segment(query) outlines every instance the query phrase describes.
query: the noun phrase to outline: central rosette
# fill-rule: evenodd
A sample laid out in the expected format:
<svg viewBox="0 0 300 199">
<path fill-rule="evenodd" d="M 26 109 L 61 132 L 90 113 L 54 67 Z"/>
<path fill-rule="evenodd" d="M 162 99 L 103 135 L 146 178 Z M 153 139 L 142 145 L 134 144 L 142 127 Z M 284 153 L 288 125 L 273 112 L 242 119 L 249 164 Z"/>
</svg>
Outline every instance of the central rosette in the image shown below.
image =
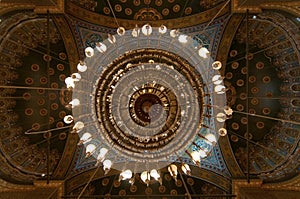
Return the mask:
<svg viewBox="0 0 300 199">
<path fill-rule="evenodd" d="M 175 113 L 175 116 L 178 111 L 178 105 L 176 97 L 174 93 L 170 90 L 159 84 L 155 83 L 146 84 L 132 94 L 129 103 L 129 110 L 131 118 L 139 125 L 144 126 L 150 126 L 156 122 L 160 119 L 161 121 L 164 117 L 164 114 L 167 115 L 171 112 Z M 175 117 L 170 117 L 169 119 L 172 124 L 175 120 Z"/>
</svg>

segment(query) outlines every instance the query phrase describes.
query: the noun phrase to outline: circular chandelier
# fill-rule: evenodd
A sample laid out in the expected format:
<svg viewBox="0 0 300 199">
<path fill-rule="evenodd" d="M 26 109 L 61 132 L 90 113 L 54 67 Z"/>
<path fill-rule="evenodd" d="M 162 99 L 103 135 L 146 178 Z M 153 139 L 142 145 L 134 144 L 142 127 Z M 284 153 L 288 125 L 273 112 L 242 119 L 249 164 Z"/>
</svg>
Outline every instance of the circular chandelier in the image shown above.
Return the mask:
<svg viewBox="0 0 300 199">
<path fill-rule="evenodd" d="M 72 125 L 72 132 L 80 135 L 79 145 L 84 145 L 87 157 L 93 156 L 96 161 L 96 166 L 102 167 L 106 174 L 113 168 L 120 171 L 120 180 L 132 179 L 134 173 L 139 173 L 142 180 L 147 184 L 151 177 L 161 182 L 160 178 L 159 169 L 167 166 L 170 173 L 175 180 L 178 172 L 177 165 L 172 163 L 180 160 L 182 172 L 189 175 L 191 171 L 189 164 L 201 165 L 200 161 L 208 156 L 217 142 L 219 136 L 225 136 L 227 132 L 223 126 L 225 121 L 232 113 L 231 107 L 226 106 L 226 89 L 223 83 L 223 77 L 219 74 L 219 70 L 222 66 L 221 62 L 212 59 L 207 48 L 189 36 L 180 33 L 177 29 L 169 30 L 163 25 L 157 28 L 152 28 L 149 24 L 145 24 L 142 28 L 136 27 L 132 30 L 125 31 L 124 27 L 119 27 L 116 35 L 109 35 L 105 41 L 96 43 L 96 48 L 87 47 L 85 51 L 86 59 L 77 65 L 78 73 L 73 74 L 65 80 L 67 87 L 72 89 L 73 93 L 71 102 L 72 114 L 65 117 L 64 122 Z"/>
</svg>

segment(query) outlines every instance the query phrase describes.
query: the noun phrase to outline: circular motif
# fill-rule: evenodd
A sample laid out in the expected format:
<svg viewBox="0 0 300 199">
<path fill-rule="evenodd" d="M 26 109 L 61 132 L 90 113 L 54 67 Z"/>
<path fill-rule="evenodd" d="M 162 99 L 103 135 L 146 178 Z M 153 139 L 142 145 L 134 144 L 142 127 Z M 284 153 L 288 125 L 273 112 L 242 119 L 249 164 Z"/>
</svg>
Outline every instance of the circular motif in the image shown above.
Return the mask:
<svg viewBox="0 0 300 199">
<path fill-rule="evenodd" d="M 239 67 L 239 63 L 237 62 L 233 62 L 231 65 L 232 69 L 237 69 Z"/>
<path fill-rule="evenodd" d="M 162 11 L 162 14 L 165 16 L 169 15 L 169 9 L 168 8 L 164 8 Z"/>
<path fill-rule="evenodd" d="M 239 128 L 239 124 L 235 122 L 233 122 L 231 126 L 234 130 L 238 130 Z"/>
<path fill-rule="evenodd" d="M 119 196 L 125 196 L 126 195 L 126 191 L 123 189 L 122 188 L 119 192 Z"/>
<path fill-rule="evenodd" d="M 259 102 L 260 101 L 256 98 L 252 98 L 251 101 L 252 106 L 253 105 L 257 105 Z"/>
<path fill-rule="evenodd" d="M 166 189 L 167 188 L 163 185 L 160 185 L 158 189 L 160 193 L 165 193 Z"/>
<path fill-rule="evenodd" d="M 51 100 L 55 100 L 57 97 L 58 96 L 54 93 L 49 93 L 49 99 Z"/>
<path fill-rule="evenodd" d="M 31 94 L 27 92 L 23 94 L 23 99 L 26 100 L 30 100 L 31 98 Z"/>
<path fill-rule="evenodd" d="M 185 10 L 185 15 L 190 15 L 192 12 L 192 8 L 191 7 L 187 7 Z"/>
<path fill-rule="evenodd" d="M 49 55 L 45 54 L 43 57 L 44 61 L 46 61 L 47 62 L 52 60 L 52 57 Z"/>
<path fill-rule="evenodd" d="M 125 14 L 127 15 L 131 15 L 132 13 L 132 9 L 128 8 L 125 8 Z"/>
<path fill-rule="evenodd" d="M 245 125 L 249 122 L 248 121 L 247 117 L 242 117 L 241 119 L 241 123 Z"/>
<path fill-rule="evenodd" d="M 61 52 L 60 54 L 59 52 L 59 58 L 62 60 L 66 60 L 67 56 L 65 53 Z"/>
<path fill-rule="evenodd" d="M 239 85 L 240 87 L 244 85 L 244 80 L 240 79 L 239 80 L 238 79 L 236 83 L 238 87 Z"/>
<path fill-rule="evenodd" d="M 245 57 L 249 60 L 252 60 L 254 56 L 253 53 L 247 53 L 249 54 Z"/>
<path fill-rule="evenodd" d="M 64 132 L 62 133 L 60 133 L 59 136 L 59 140 L 65 140 L 67 136 L 68 135 Z"/>
<path fill-rule="evenodd" d="M 262 62 L 257 62 L 256 64 L 256 68 L 261 70 L 262 69 L 264 68 L 264 63 Z"/>
<path fill-rule="evenodd" d="M 45 104 L 45 100 L 43 98 L 39 98 L 37 102 L 39 106 L 40 105 L 41 106 Z"/>
<path fill-rule="evenodd" d="M 237 50 L 231 50 L 230 53 L 230 57 L 235 57 L 237 54 Z"/>
<path fill-rule="evenodd" d="M 116 4 L 115 6 L 115 10 L 118 12 L 121 12 L 122 10 L 122 6 L 120 4 Z"/>
<path fill-rule="evenodd" d="M 251 83 L 255 83 L 256 81 L 256 77 L 252 75 L 252 76 L 249 77 L 249 82 Z"/>
<path fill-rule="evenodd" d="M 180 5 L 177 4 L 173 6 L 173 11 L 175 12 L 179 12 L 180 10 Z"/>
<path fill-rule="evenodd" d="M 52 111 L 53 110 L 57 110 L 59 106 L 58 105 L 57 103 L 52 103 L 51 106 Z"/>
<path fill-rule="evenodd" d="M 264 122 L 260 122 L 262 121 L 258 122 L 257 121 L 256 126 L 259 130 L 260 129 L 264 128 Z"/>
<path fill-rule="evenodd" d="M 59 80 L 63 82 L 65 81 L 66 77 L 66 75 L 64 74 L 60 74 L 59 76 Z"/>
<path fill-rule="evenodd" d="M 135 185 L 131 185 L 130 187 L 130 191 L 133 193 L 135 193 L 137 190 L 137 186 Z"/>
<path fill-rule="evenodd" d="M 35 131 L 39 130 L 40 128 L 40 124 L 39 123 L 36 123 L 32 124 L 32 130 Z"/>
<path fill-rule="evenodd" d="M 248 139 L 252 139 L 253 137 L 253 136 L 250 132 L 248 135 L 247 131 L 244 135 L 244 138 Z"/>
<path fill-rule="evenodd" d="M 39 65 L 37 64 L 32 64 L 31 66 L 31 70 L 34 71 L 38 71 L 39 69 Z"/>
<path fill-rule="evenodd" d="M 231 72 L 227 72 L 225 76 L 227 80 L 228 78 L 228 80 L 232 79 L 233 75 L 233 73 Z"/>
<path fill-rule="evenodd" d="M 49 124 L 53 124 L 55 120 L 54 121 L 54 117 L 50 116 L 52 117 L 49 117 Z"/>
<path fill-rule="evenodd" d="M 120 0 L 122 3 L 126 3 L 128 1 L 126 0 Z"/>
<path fill-rule="evenodd" d="M 53 68 L 49 68 L 49 72 L 48 70 L 49 75 L 54 75 L 55 73 L 54 69 Z"/>
<path fill-rule="evenodd" d="M 259 88 L 257 87 L 253 87 L 252 86 L 251 91 L 253 94 L 257 94 L 259 92 Z"/>
<path fill-rule="evenodd" d="M 256 113 L 255 109 L 249 109 L 249 113 L 255 115 L 253 114 L 257 114 Z"/>
<path fill-rule="evenodd" d="M 172 180 L 172 178 L 168 173 L 164 175 L 165 180 L 170 181 Z"/>
<path fill-rule="evenodd" d="M 33 109 L 31 108 L 26 108 L 25 110 L 25 114 L 29 116 L 33 114 Z"/>
<path fill-rule="evenodd" d="M 45 93 L 45 89 L 39 89 L 38 88 L 37 93 L 42 95 L 43 94 Z"/>
<path fill-rule="evenodd" d="M 240 96 L 241 101 L 242 100 L 246 100 L 247 98 L 247 94 L 245 93 L 241 93 Z"/>
<path fill-rule="evenodd" d="M 139 6 L 141 2 L 139 1 L 141 0 L 133 0 L 134 7 L 135 6 Z"/>
<path fill-rule="evenodd" d="M 25 79 L 25 83 L 28 85 L 32 85 L 34 82 L 33 78 L 29 78 L 29 77 Z"/>
<path fill-rule="evenodd" d="M 269 76 L 264 76 L 262 80 L 263 80 L 263 83 L 270 83 L 271 81 L 271 77 Z"/>
<path fill-rule="evenodd" d="M 42 84 L 46 84 L 48 82 L 46 77 L 41 77 L 40 80 L 41 85 Z"/>
<path fill-rule="evenodd" d="M 51 84 L 51 88 L 58 88 L 59 87 L 58 83 L 54 82 L 52 83 Z"/>
<path fill-rule="evenodd" d="M 117 180 L 115 180 L 113 184 L 113 186 L 117 188 L 118 187 L 121 185 L 121 182 Z"/>
<path fill-rule="evenodd" d="M 265 107 L 264 109 L 263 107 L 262 113 L 265 115 L 269 115 L 271 113 L 271 109 L 267 107 Z"/>
<path fill-rule="evenodd" d="M 182 181 L 181 180 L 177 180 L 175 183 L 177 187 L 182 187 Z"/>
<path fill-rule="evenodd" d="M 174 0 L 168 0 L 169 3 L 174 3 L 176 1 Z"/>
<path fill-rule="evenodd" d="M 243 67 L 241 70 L 241 73 L 245 75 L 246 73 L 247 75 L 247 70 L 248 72 L 247 67 Z"/>
<path fill-rule="evenodd" d="M 156 7 L 157 6 L 161 6 L 163 2 L 162 0 L 155 0 Z"/>
<path fill-rule="evenodd" d="M 236 107 L 238 111 L 243 111 L 244 110 L 244 106 L 242 104 L 238 104 Z"/>
<path fill-rule="evenodd" d="M 148 187 L 145 189 L 145 194 L 148 195 L 152 194 L 153 191 L 152 188 Z"/>
<path fill-rule="evenodd" d="M 64 111 L 60 111 L 59 114 L 59 118 L 61 118 L 61 119 L 65 117 L 66 116 L 66 112 Z"/>
<path fill-rule="evenodd" d="M 109 183 L 109 178 L 106 178 L 102 179 L 102 186 L 107 186 Z"/>
<path fill-rule="evenodd" d="M 56 123 L 56 127 L 59 128 L 64 126 L 64 123 L 61 121 L 60 121 Z"/>
<path fill-rule="evenodd" d="M 64 69 L 64 65 L 62 64 L 57 64 L 57 68 L 59 71 L 63 71 Z"/>
<path fill-rule="evenodd" d="M 104 7 L 103 10 L 104 14 L 109 15 L 111 11 L 110 10 L 108 7 Z"/>
<path fill-rule="evenodd" d="M 232 142 L 238 142 L 239 138 L 235 135 L 231 135 L 230 138 Z"/>
<path fill-rule="evenodd" d="M 40 110 L 39 113 L 41 116 L 46 116 L 48 112 L 47 109 L 44 108 Z"/>
<path fill-rule="evenodd" d="M 187 178 L 187 184 L 190 184 L 188 185 L 193 186 L 194 184 L 194 180 L 191 178 Z"/>
<path fill-rule="evenodd" d="M 170 191 L 171 196 L 172 195 L 178 195 L 177 190 L 173 189 Z"/>
</svg>

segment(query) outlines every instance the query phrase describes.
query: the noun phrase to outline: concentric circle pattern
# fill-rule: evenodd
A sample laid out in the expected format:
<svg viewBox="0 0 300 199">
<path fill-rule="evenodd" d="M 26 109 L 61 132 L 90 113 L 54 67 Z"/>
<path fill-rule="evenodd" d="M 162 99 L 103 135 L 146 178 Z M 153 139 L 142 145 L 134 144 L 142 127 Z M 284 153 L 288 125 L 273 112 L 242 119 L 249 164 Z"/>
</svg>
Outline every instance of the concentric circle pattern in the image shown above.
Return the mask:
<svg viewBox="0 0 300 199">
<path fill-rule="evenodd" d="M 213 86 L 209 80 L 216 73 L 210 70 L 212 59 L 202 59 L 192 45 L 194 41 L 189 37 L 187 43 L 183 44 L 176 38 L 170 37 L 169 32 L 161 35 L 155 27 L 152 34 L 148 35 L 139 34 L 135 39 L 132 35 L 132 31 L 128 31 L 122 36 L 114 35 L 116 42 L 112 39 L 104 41 L 101 45 L 106 50 L 99 51 L 95 50 L 94 56 L 85 60 L 88 70 L 82 74 L 83 81 L 78 82 L 73 92 L 73 99 L 78 98 L 83 105 L 73 109 L 74 121 L 82 121 L 85 125 L 84 129 L 78 134 L 82 135 L 85 131 L 91 133 L 93 138 L 89 143 L 98 147 L 91 153 L 97 158 L 100 149 L 104 147 L 109 150 L 107 158 L 114 162 L 112 167 L 119 170 L 123 170 L 126 161 L 126 167 L 135 172 L 142 172 L 147 166 L 147 170 L 161 168 L 169 164 L 173 157 L 184 156 L 184 152 L 199 138 L 197 134 L 201 133 L 202 124 L 215 128 L 219 128 L 224 124 L 210 125 L 215 123 L 214 113 L 218 111 L 211 105 L 209 111 L 204 104 L 217 102 L 220 107 L 225 103 L 224 96 L 213 93 L 207 95 L 203 93 L 213 89 L 208 87 Z M 204 118 L 205 113 L 210 114 L 214 117 Z"/>
</svg>

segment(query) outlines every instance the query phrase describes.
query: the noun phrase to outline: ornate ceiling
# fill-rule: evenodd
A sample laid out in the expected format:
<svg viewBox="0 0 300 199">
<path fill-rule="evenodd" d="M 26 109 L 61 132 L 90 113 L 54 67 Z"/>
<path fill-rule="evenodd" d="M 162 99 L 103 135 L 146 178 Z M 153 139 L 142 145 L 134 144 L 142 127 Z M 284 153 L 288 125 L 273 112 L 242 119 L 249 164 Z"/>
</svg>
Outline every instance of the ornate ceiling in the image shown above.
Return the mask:
<svg viewBox="0 0 300 199">
<path fill-rule="evenodd" d="M 208 1 L 136 0 L 120 0 L 102 1 L 91 0 L 49 1 L 42 3 L 35 1 L 2 1 L 0 3 L 0 166 L 1 185 L 11 191 L 14 183 L 17 187 L 31 185 L 38 180 L 47 180 L 46 174 L 49 170 L 50 180 L 65 180 L 65 195 L 77 195 L 85 188 L 84 194 L 102 196 L 107 194 L 116 195 L 163 195 L 168 196 L 185 194 L 185 182 L 190 194 L 232 194 L 233 179 L 246 179 L 248 168 L 250 178 L 271 185 L 288 182 L 299 176 L 300 102 L 300 86 L 299 21 L 296 15 L 300 2 L 296 1 L 284 4 L 280 1 L 263 1 L 256 5 L 240 1 L 212 0 Z M 163 185 L 153 181 L 148 187 L 136 177 L 136 183 L 130 186 L 124 182 L 118 182 L 118 171 L 112 170 L 106 177 L 101 170 L 94 177 L 89 185 L 85 187 L 95 169 L 95 158 L 86 156 L 86 148 L 82 145 L 78 145 L 79 135 L 70 133 L 71 128 L 63 122 L 64 116 L 73 113 L 68 104 L 72 98 L 72 91 L 65 86 L 65 78 L 75 72 L 78 61 L 84 59 L 84 48 L 95 47 L 96 43 L 106 40 L 108 33 L 115 35 L 117 24 L 112 14 L 115 14 L 118 23 L 128 29 L 147 22 L 155 26 L 164 24 L 169 28 L 180 28 L 181 32 L 190 35 L 195 41 L 195 47 L 204 41 L 214 60 L 220 60 L 224 66 L 220 72 L 224 77 L 224 83 L 228 89 L 226 93 L 226 103 L 234 110 L 234 114 L 224 124 L 228 132 L 225 137 L 220 137 L 219 141 L 210 154 L 198 167 L 187 159 L 183 159 L 193 167 L 191 176 L 183 176 L 176 182 L 171 180 L 166 168 L 162 169 Z M 160 92 L 160 84 L 156 88 L 160 93 L 155 95 L 148 89 L 147 94 L 138 92 L 131 99 L 133 104 L 138 104 L 131 109 L 132 117 L 137 124 L 146 125 L 149 117 L 148 107 L 165 97 L 172 101 L 173 92 Z M 113 63 L 108 73 L 123 67 L 117 64 L 140 54 L 148 55 L 151 59 L 166 52 L 153 49 L 153 52 L 131 52 Z M 106 128 L 110 128 L 109 117 L 102 107 L 109 106 L 105 103 L 97 108 L 99 121 Z M 184 61 L 172 54 L 168 54 L 163 62 L 184 65 Z M 106 84 L 111 84 L 110 74 L 103 75 L 98 90 L 105 90 Z M 50 56 L 47 56 L 47 9 L 50 10 L 49 38 Z M 189 81 L 195 84 L 202 81 L 197 75 L 189 74 Z M 246 26 L 245 14 L 240 14 L 248 8 L 251 12 L 248 27 Z M 58 129 L 49 133 L 29 135 L 30 132 L 43 131 Z M 201 103 L 203 92 L 198 85 L 197 95 Z M 179 119 L 175 117 L 169 119 L 170 126 Z M 249 169 L 247 163 L 247 143 L 249 148 Z M 250 48 L 246 58 L 246 46 Z M 99 93 L 99 102 L 104 99 Z M 47 167 L 47 156 L 49 156 L 49 164 Z M 161 111 L 157 110 L 157 119 Z M 250 35 L 247 39 L 247 28 Z"/>
</svg>

